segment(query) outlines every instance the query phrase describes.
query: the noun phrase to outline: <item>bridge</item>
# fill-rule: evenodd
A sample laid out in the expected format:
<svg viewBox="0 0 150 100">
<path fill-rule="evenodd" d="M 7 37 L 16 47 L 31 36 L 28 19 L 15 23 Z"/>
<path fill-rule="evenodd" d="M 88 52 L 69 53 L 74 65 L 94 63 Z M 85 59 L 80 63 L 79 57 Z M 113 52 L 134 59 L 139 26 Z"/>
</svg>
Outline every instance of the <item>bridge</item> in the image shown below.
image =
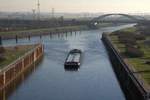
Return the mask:
<svg viewBox="0 0 150 100">
<path fill-rule="evenodd" d="M 150 21 L 144 18 L 145 17 L 131 15 L 118 13 L 114 13 L 112 14 L 105 14 L 98 17 L 92 19 L 88 25 L 90 28 L 96 28 L 96 25 L 100 23 L 101 22 L 111 22 L 113 23 L 116 22 L 114 23 L 118 22 L 131 23 L 145 23 L 150 22 Z M 125 17 L 130 19 L 130 21 L 128 20 L 124 21 L 118 20 L 110 20 L 112 21 L 108 20 L 110 21 L 106 20 L 102 20 L 105 18 L 111 16 L 119 16 L 117 15 Z"/>
</svg>

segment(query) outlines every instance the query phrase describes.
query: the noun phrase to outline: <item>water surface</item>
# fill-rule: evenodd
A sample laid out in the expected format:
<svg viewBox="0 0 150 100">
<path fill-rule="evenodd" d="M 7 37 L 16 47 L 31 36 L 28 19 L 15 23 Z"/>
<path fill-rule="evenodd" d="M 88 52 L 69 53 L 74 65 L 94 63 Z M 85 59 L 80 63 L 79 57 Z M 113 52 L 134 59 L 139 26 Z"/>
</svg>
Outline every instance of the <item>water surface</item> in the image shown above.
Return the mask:
<svg viewBox="0 0 150 100">
<path fill-rule="evenodd" d="M 101 40 L 102 32 L 109 32 L 120 29 L 128 26 L 120 26 L 118 27 L 113 27 L 103 28 L 98 30 L 84 31 L 79 32 L 67 33 L 57 35 L 45 36 L 40 39 L 40 37 L 35 37 L 28 41 L 28 39 L 19 39 L 18 44 L 26 44 L 42 42 L 44 45 L 45 50 L 44 57 L 42 61 L 38 66 L 38 68 L 34 69 L 30 75 L 12 92 L 10 96 L 7 96 L 8 100 L 126 100 L 123 93 L 117 80 L 108 57 L 106 50 Z M 69 51 L 74 48 L 83 50 L 82 65 L 78 70 L 68 70 L 64 68 L 64 62 Z M 7 40 L 2 43 L 8 45 L 16 45 L 14 40 Z"/>
</svg>

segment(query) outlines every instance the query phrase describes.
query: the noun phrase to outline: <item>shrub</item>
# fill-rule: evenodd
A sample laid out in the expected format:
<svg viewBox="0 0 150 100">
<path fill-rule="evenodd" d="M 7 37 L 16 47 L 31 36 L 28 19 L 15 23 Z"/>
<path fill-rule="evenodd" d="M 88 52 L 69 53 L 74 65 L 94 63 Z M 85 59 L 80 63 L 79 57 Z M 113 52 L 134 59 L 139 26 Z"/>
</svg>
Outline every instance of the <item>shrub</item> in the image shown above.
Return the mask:
<svg viewBox="0 0 150 100">
<path fill-rule="evenodd" d="M 136 45 L 136 41 L 135 38 L 129 37 L 119 37 L 119 41 L 124 44 L 127 44 Z"/>
<path fill-rule="evenodd" d="M 137 43 L 134 45 L 130 43 L 126 43 L 125 46 L 127 47 L 131 47 L 132 48 L 133 47 L 139 49 L 140 47 Z"/>
<path fill-rule="evenodd" d="M 0 54 L 4 53 L 5 51 L 4 47 L 0 46 Z"/>
<path fill-rule="evenodd" d="M 150 65 L 150 61 L 147 61 L 144 63 Z"/>
<path fill-rule="evenodd" d="M 144 43 L 145 45 L 150 46 L 150 40 L 146 40 Z"/>
<path fill-rule="evenodd" d="M 0 62 L 1 62 L 6 59 L 4 55 L 2 54 L 0 54 Z"/>
<path fill-rule="evenodd" d="M 137 48 L 129 46 L 130 47 L 126 47 L 126 52 L 127 56 L 132 57 L 142 57 L 144 54 L 145 53 Z"/>
<path fill-rule="evenodd" d="M 136 34 L 135 37 L 136 40 L 145 40 L 146 39 L 145 35 L 140 34 Z"/>
<path fill-rule="evenodd" d="M 17 50 L 20 48 L 17 46 L 15 46 L 14 49 Z"/>
</svg>

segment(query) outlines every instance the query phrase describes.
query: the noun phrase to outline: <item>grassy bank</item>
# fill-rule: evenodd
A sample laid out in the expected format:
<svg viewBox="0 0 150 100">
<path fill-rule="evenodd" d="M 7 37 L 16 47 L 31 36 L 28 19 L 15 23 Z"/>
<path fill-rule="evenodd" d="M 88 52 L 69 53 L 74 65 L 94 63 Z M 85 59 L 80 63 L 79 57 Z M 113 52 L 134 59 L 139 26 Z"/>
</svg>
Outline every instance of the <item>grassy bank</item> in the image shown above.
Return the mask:
<svg viewBox="0 0 150 100">
<path fill-rule="evenodd" d="M 3 52 L 2 50 L 0 54 L 0 60 L 1 58 L 0 63 L 0 69 L 1 69 L 6 66 L 8 65 L 17 59 L 22 56 L 27 52 L 33 48 L 34 48 L 34 45 L 30 45 L 26 46 L 22 46 L 8 47 L 1 48 L 1 51 L 3 48 Z"/>
<path fill-rule="evenodd" d="M 133 43 L 127 45 L 128 44 L 124 43 L 121 41 L 120 40 L 119 34 L 133 33 L 137 34 L 134 36 L 139 35 L 139 32 L 137 28 L 135 27 L 131 27 L 133 28 L 129 28 L 118 31 L 120 32 L 115 32 L 109 35 L 109 38 L 110 36 L 112 42 L 118 50 L 124 59 L 126 59 L 129 65 L 131 65 L 131 66 L 133 70 L 134 74 L 138 74 L 138 75 L 142 76 L 142 77 L 146 83 L 146 84 L 150 85 L 150 64 L 148 63 L 150 60 L 150 46 L 145 44 L 145 41 L 150 41 L 150 36 L 144 36 L 145 39 L 140 39 L 142 40 L 135 39 L 135 44 L 131 44 Z M 130 55 L 126 54 L 127 48 L 129 48 L 131 46 L 137 49 L 134 50 L 137 50 L 143 53 L 142 56 L 132 57 Z M 130 35 L 127 37 L 130 38 Z M 129 38 L 128 40 L 130 41 Z M 132 51 L 135 52 L 137 51 Z M 133 40 L 131 41 L 133 42 Z M 143 37 L 143 34 L 142 35 Z"/>
<path fill-rule="evenodd" d="M 12 35 L 13 33 L 13 35 L 17 34 L 15 35 L 22 33 L 40 33 L 38 32 L 42 33 L 47 32 L 52 32 L 58 30 L 83 30 L 88 29 L 88 27 L 83 25 L 78 25 L 80 26 L 67 26 L 63 27 L 51 28 L 46 28 L 36 29 L 28 30 L 16 31 L 4 32 L 0 32 L 0 34 L 1 36 L 6 35 Z"/>
</svg>

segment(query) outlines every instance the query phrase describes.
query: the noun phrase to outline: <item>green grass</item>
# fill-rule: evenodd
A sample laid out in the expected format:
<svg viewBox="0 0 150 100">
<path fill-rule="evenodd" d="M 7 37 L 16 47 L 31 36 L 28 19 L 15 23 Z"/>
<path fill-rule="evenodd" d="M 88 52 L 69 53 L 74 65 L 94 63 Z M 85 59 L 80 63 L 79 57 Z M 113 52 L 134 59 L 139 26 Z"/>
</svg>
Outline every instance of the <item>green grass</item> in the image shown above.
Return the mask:
<svg viewBox="0 0 150 100">
<path fill-rule="evenodd" d="M 142 77 L 144 77 L 144 79 L 150 86 L 150 72 L 146 73 L 141 73 Z"/>
<path fill-rule="evenodd" d="M 1 69 L 5 67 L 17 59 L 25 54 L 25 53 L 33 48 L 33 46 L 21 46 L 17 49 L 16 49 L 13 47 L 7 47 L 5 48 L 5 52 L 3 53 L 5 58 L 5 59 L 0 61 L 0 69 Z"/>
<path fill-rule="evenodd" d="M 119 42 L 118 36 L 114 35 L 110 35 L 111 40 L 113 43 L 118 49 L 121 53 L 125 52 L 125 45 Z"/>
<path fill-rule="evenodd" d="M 150 47 L 143 44 L 145 43 L 141 42 L 138 42 L 139 46 L 140 44 L 140 49 L 144 52 L 144 56 L 143 57 L 133 58 L 128 58 L 129 61 L 137 71 L 146 71 L 147 74 L 147 71 L 150 71 L 150 65 L 144 63 L 149 60 L 150 60 Z"/>
<path fill-rule="evenodd" d="M 146 59 L 140 58 L 128 58 L 129 63 L 131 63 L 134 68 L 135 68 L 137 72 L 144 71 L 150 71 L 150 66 L 147 64 L 145 64 Z"/>
<path fill-rule="evenodd" d="M 131 28 L 126 28 L 121 30 L 121 31 L 126 32 L 136 32 L 137 30 L 137 28 L 135 27 L 129 27 Z"/>
<path fill-rule="evenodd" d="M 137 41 L 137 42 L 140 47 L 140 51 L 141 49 L 144 53 L 144 56 L 142 57 L 133 58 L 125 57 L 127 58 L 129 63 L 130 63 L 137 73 L 138 74 L 140 74 L 146 82 L 150 85 L 150 65 L 149 65 L 144 62 L 149 61 L 150 61 L 150 47 L 144 44 L 144 40 L 142 41 Z M 118 39 L 118 36 L 115 34 L 111 34 L 109 35 L 110 37 L 112 42 L 119 50 L 121 54 L 124 53 L 126 48 L 125 48 L 124 44 L 120 43 Z M 134 27 L 130 28 L 129 28 L 121 30 L 122 31 L 132 32 L 136 32 L 136 28 Z M 150 37 L 145 38 L 148 40 L 150 39 Z"/>
</svg>

